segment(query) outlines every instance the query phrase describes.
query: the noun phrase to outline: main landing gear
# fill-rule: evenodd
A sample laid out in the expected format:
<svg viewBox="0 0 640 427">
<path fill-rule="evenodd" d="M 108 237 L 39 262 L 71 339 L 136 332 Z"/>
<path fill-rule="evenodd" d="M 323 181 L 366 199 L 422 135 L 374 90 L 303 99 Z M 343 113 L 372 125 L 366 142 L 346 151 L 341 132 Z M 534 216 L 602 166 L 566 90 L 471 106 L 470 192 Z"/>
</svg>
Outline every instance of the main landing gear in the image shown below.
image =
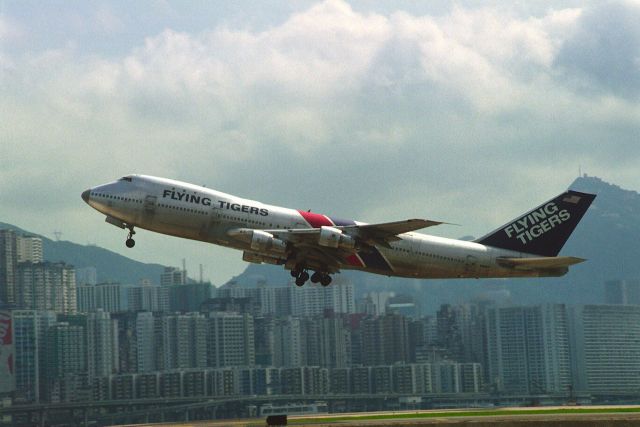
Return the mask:
<svg viewBox="0 0 640 427">
<path fill-rule="evenodd" d="M 310 276 L 308 272 L 302 268 L 296 268 L 291 270 L 290 275 L 296 279 L 295 283 L 298 287 L 302 286 L 310 279 L 312 283 L 320 283 L 324 287 L 328 286 L 332 282 L 332 278 L 328 273 L 317 271 Z"/>
<path fill-rule="evenodd" d="M 136 234 L 134 230 L 134 226 L 126 226 L 129 228 L 129 232 L 126 240 L 125 243 L 128 248 L 133 248 L 135 245 L 135 241 L 132 237 Z"/>
</svg>

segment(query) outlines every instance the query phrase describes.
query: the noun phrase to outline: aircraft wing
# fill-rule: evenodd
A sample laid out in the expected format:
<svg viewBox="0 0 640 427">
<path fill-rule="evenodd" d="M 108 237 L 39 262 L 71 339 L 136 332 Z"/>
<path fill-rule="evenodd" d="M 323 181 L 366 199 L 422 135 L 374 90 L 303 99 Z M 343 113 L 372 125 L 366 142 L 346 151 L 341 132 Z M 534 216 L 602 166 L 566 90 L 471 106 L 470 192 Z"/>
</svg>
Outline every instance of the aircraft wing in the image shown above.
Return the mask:
<svg viewBox="0 0 640 427">
<path fill-rule="evenodd" d="M 351 234 L 352 231 L 357 234 L 369 236 L 377 236 L 381 238 L 385 238 L 412 231 L 443 224 L 443 222 L 421 219 L 409 219 L 407 220 L 374 224 L 370 224 L 347 226 L 342 227 L 343 231 Z"/>
<path fill-rule="evenodd" d="M 400 234 L 409 232 L 437 225 L 445 224 L 442 222 L 423 219 L 409 219 L 407 220 L 374 224 L 370 224 L 347 226 L 341 227 L 344 232 L 358 238 L 363 242 L 372 245 L 380 245 L 386 247 L 390 247 L 389 242 L 400 240 L 398 236 Z"/>
<path fill-rule="evenodd" d="M 388 242 L 400 240 L 399 234 L 417 230 L 432 226 L 443 224 L 443 222 L 421 219 L 410 219 L 406 220 L 385 223 L 339 226 L 332 227 L 340 230 L 345 234 L 358 240 L 362 243 L 373 245 L 378 244 L 386 247 L 390 247 Z M 317 241 L 322 228 L 306 228 L 302 229 L 288 229 L 266 230 L 265 231 L 272 234 L 277 237 L 292 242 L 298 242 L 302 241 L 311 242 Z"/>
<path fill-rule="evenodd" d="M 586 261 L 585 259 L 574 257 L 546 257 L 524 258 L 515 258 L 501 257 L 496 259 L 497 263 L 502 266 L 516 269 L 517 270 L 529 270 L 552 269 L 567 267 Z"/>
<path fill-rule="evenodd" d="M 291 251 L 300 261 L 325 266 L 333 271 L 339 271 L 340 264 L 351 261 L 356 263 L 354 255 L 376 251 L 375 245 L 390 247 L 389 242 L 400 240 L 399 234 L 441 224 L 442 222 L 420 219 L 410 219 L 406 220 L 385 223 L 339 226 L 332 226 L 328 228 L 340 230 L 342 234 L 356 241 L 355 245 L 348 246 L 336 245 L 336 247 L 328 247 L 320 244 L 320 234 L 323 228 L 275 229 L 257 230 L 271 235 L 277 239 L 287 242 Z M 239 240 L 250 241 L 254 230 L 246 228 L 228 230 L 228 235 Z"/>
</svg>

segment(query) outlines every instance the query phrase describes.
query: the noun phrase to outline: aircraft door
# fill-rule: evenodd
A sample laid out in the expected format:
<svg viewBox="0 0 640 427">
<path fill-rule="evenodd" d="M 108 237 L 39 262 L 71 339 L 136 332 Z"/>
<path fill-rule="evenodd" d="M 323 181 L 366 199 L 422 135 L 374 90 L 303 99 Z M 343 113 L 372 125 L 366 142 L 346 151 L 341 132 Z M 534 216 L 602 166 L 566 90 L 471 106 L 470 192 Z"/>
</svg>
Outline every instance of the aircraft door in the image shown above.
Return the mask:
<svg viewBox="0 0 640 427">
<path fill-rule="evenodd" d="M 466 257 L 465 266 L 465 275 L 470 276 L 474 276 L 477 272 L 477 266 L 478 260 L 475 256 L 469 255 Z"/>
<path fill-rule="evenodd" d="M 152 215 L 155 213 L 156 207 L 157 198 L 158 197 L 149 195 L 145 197 L 143 208 L 145 214 L 148 215 Z"/>
</svg>

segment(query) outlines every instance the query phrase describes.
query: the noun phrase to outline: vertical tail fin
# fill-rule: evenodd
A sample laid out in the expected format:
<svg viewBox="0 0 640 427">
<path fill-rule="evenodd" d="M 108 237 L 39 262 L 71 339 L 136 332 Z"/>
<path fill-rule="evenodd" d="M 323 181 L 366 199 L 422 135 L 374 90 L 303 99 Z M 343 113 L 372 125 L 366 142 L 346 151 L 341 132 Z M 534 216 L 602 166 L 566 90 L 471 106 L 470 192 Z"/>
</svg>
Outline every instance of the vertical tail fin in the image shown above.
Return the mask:
<svg viewBox="0 0 640 427">
<path fill-rule="evenodd" d="M 564 245 L 596 196 L 591 194 L 570 190 L 528 212 L 491 233 L 475 241 L 488 246 L 544 256 L 556 256 Z"/>
</svg>

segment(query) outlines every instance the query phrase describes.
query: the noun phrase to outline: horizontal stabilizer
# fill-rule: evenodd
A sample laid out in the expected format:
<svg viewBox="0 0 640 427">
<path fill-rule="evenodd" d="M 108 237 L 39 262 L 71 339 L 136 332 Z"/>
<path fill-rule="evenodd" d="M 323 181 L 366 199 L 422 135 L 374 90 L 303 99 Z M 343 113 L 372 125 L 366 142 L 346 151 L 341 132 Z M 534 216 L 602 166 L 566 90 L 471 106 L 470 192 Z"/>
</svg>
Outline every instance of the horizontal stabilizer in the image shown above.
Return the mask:
<svg viewBox="0 0 640 427">
<path fill-rule="evenodd" d="M 500 257 L 495 260 L 501 266 L 518 270 L 529 270 L 554 269 L 566 267 L 580 263 L 585 261 L 585 259 L 574 257 L 546 257 L 524 258 L 514 258 Z"/>
</svg>

